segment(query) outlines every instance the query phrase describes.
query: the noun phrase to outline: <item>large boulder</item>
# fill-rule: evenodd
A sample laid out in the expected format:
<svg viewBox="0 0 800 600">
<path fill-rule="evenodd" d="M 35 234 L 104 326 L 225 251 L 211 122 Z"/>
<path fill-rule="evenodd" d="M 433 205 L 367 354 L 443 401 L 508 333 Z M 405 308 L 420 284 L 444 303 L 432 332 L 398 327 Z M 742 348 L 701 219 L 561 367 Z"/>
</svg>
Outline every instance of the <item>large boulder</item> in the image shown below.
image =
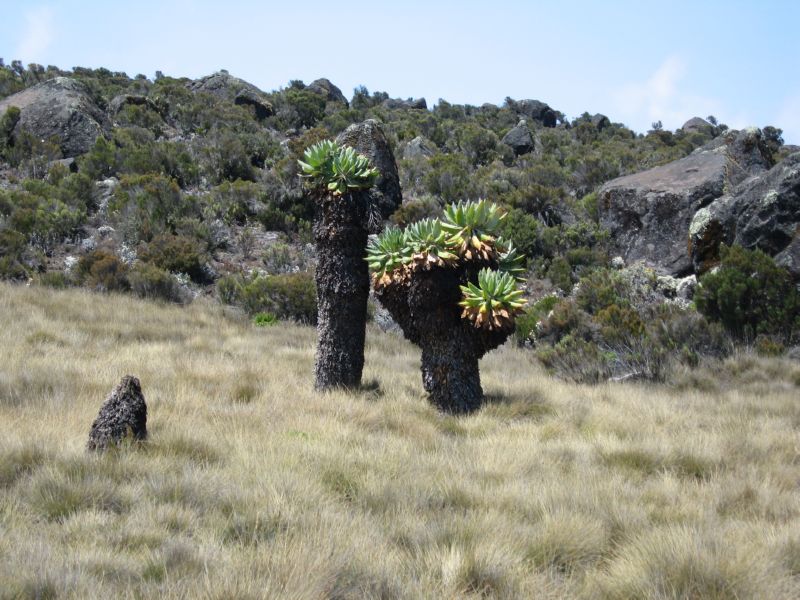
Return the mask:
<svg viewBox="0 0 800 600">
<path fill-rule="evenodd" d="M 160 114 L 159 106 L 149 98 L 145 96 L 132 94 L 122 94 L 113 98 L 108 105 L 108 111 L 109 115 L 113 116 L 120 112 L 125 106 L 141 106 Z"/>
<path fill-rule="evenodd" d="M 147 409 L 139 380 L 134 376 L 126 375 L 112 391 L 102 406 L 96 419 L 92 424 L 86 449 L 93 450 L 104 450 L 110 446 L 118 444 L 129 437 L 135 441 L 145 440 L 147 436 Z"/>
<path fill-rule="evenodd" d="M 340 145 L 346 145 L 352 147 L 358 152 L 368 157 L 373 165 L 380 171 L 380 175 L 375 186 L 370 189 L 371 204 L 375 209 L 375 218 L 370 225 L 370 231 L 377 232 L 382 226 L 382 221 L 388 218 L 402 203 L 402 195 L 397 167 L 392 150 L 380 125 L 376 120 L 370 119 L 360 123 L 353 124 L 339 134 L 336 140 Z"/>
<path fill-rule="evenodd" d="M 194 92 L 207 93 L 221 99 L 230 101 L 240 105 L 253 106 L 259 119 L 273 114 L 273 108 L 266 95 L 253 84 L 231 75 L 225 70 L 220 71 L 191 82 L 187 84 L 188 89 Z"/>
<path fill-rule="evenodd" d="M 719 244 L 736 244 L 750 249 L 757 248 L 776 257 L 777 262 L 790 270 L 796 278 L 800 277 L 800 183 L 800 152 L 790 156 L 760 176 L 747 179 L 695 214 L 690 226 L 689 249 L 696 273 L 702 273 L 717 264 Z"/>
<path fill-rule="evenodd" d="M 601 131 L 607 127 L 611 125 L 611 123 L 608 117 L 599 113 L 595 113 L 591 118 L 591 123 L 595 126 L 598 131 Z"/>
<path fill-rule="evenodd" d="M 771 154 L 763 143 L 759 129 L 748 129 L 741 132 L 731 131 L 684 158 L 646 171 L 612 180 L 599 190 L 601 224 L 610 231 L 613 249 L 628 262 L 643 260 L 666 273 L 677 276 L 685 276 L 694 271 L 693 262 L 687 247 L 690 225 L 697 212 L 722 196 L 726 190 L 750 177 L 763 173 L 770 166 Z"/>
<path fill-rule="evenodd" d="M 274 114 L 273 106 L 267 101 L 262 94 L 247 88 L 243 88 L 235 95 L 234 102 L 237 105 L 253 107 L 257 119 L 264 119 Z"/>
<path fill-rule="evenodd" d="M 425 98 L 411 99 L 406 100 L 389 98 L 382 102 L 382 106 L 389 109 L 404 109 L 427 110 L 427 103 Z"/>
<path fill-rule="evenodd" d="M 523 119 L 503 137 L 501 141 L 512 149 L 517 157 L 518 156 L 530 153 L 534 151 L 536 147 L 535 140 L 530 131 L 525 120 Z"/>
<path fill-rule="evenodd" d="M 545 103 L 537 100 L 527 99 L 515 101 L 509 99 L 508 103 L 510 108 L 520 116 L 536 122 L 546 127 L 556 127 L 559 116 L 558 113 Z"/>
<path fill-rule="evenodd" d="M 436 145 L 425 137 L 421 136 L 417 136 L 408 143 L 403 150 L 403 159 L 425 158 L 429 158 L 434 155 L 437 151 Z"/>
<path fill-rule="evenodd" d="M 110 126 L 105 114 L 92 100 L 86 87 L 78 81 L 65 77 L 56 77 L 19 92 L 0 101 L 0 115 L 4 114 L 9 107 L 14 106 L 20 109 L 20 117 L 12 133 L 15 138 L 26 131 L 41 139 L 57 138 L 63 157 L 75 157 L 85 153 L 93 146 L 97 138 L 109 130 Z"/>
<path fill-rule="evenodd" d="M 306 89 L 307 90 L 324 97 L 328 102 L 339 102 L 349 107 L 349 103 L 339 88 L 326 78 L 321 78 L 314 81 L 307 86 Z"/>
<path fill-rule="evenodd" d="M 712 133 L 715 127 L 707 121 L 699 117 L 693 117 L 684 123 L 680 129 L 685 133 Z"/>
</svg>

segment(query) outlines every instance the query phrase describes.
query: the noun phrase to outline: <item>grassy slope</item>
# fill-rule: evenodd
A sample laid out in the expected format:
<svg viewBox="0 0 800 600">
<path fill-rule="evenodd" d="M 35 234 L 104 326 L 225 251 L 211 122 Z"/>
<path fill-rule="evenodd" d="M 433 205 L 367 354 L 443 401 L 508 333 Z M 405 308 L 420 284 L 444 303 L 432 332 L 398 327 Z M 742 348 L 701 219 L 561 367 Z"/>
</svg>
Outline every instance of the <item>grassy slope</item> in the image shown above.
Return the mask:
<svg viewBox="0 0 800 600">
<path fill-rule="evenodd" d="M 753 375 L 754 382 L 731 392 L 687 392 L 629 385 L 582 387 L 553 381 L 531 363 L 528 354 L 507 347 L 483 360 L 484 388 L 494 401 L 478 414 L 462 419 L 438 415 L 422 399 L 417 349 L 396 338 L 370 329 L 366 379 L 374 383 L 361 393 L 321 396 L 310 391 L 314 330 L 287 324 L 261 330 L 224 314 L 219 306 L 161 307 L 130 298 L 1 286 L 0 302 L 0 596 L 282 598 L 369 597 L 463 597 L 470 594 L 501 597 L 676 598 L 788 598 L 800 596 L 800 405 L 795 384 Z M 127 372 L 140 376 L 149 408 L 150 443 L 143 449 L 128 448 L 99 458 L 83 451 L 91 421 L 110 388 Z M 772 368 L 798 380 L 798 369 L 785 363 Z"/>
</svg>

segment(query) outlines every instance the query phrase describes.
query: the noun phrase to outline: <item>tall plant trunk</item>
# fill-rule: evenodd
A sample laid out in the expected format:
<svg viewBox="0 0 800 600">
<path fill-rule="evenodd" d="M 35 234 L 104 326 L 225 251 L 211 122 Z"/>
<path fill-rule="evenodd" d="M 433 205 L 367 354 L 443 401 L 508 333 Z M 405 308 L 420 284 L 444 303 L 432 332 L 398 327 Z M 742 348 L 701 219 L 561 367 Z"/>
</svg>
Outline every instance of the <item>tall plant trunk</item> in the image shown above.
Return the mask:
<svg viewBox="0 0 800 600">
<path fill-rule="evenodd" d="M 317 250 L 317 264 L 315 278 L 317 291 L 318 313 L 317 331 L 318 339 L 315 366 L 315 389 L 322 390 L 343 387 L 352 387 L 360 385 L 363 368 L 367 304 L 369 292 L 368 268 L 365 259 L 368 235 L 365 226 L 365 195 L 360 192 L 341 196 L 328 196 L 320 200 L 313 229 Z"/>
<path fill-rule="evenodd" d="M 471 345 L 457 335 L 452 337 L 428 340 L 422 345 L 421 368 L 424 388 L 429 395 L 429 401 L 441 410 L 453 413 L 468 413 L 480 408 L 483 398 L 479 371 L 478 358 L 471 349 Z"/>
</svg>

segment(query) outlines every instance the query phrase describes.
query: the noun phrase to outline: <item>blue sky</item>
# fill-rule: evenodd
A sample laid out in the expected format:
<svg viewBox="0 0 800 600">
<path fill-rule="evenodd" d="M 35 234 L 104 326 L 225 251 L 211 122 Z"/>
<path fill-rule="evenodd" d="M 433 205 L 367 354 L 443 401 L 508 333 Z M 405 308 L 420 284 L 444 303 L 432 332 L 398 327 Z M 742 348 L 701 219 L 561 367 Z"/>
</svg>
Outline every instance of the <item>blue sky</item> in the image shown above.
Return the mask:
<svg viewBox="0 0 800 600">
<path fill-rule="evenodd" d="M 800 44 L 797 36 L 800 0 L 722 1 L 576 1 L 406 1 L 393 3 L 333 1 L 277 2 L 173 0 L 126 2 L 84 0 L 31 2 L 0 0 L 0 57 L 68 68 L 75 66 L 104 67 L 152 77 L 156 69 L 173 76 L 197 77 L 224 68 L 268 91 L 286 85 L 289 80 L 328 77 L 349 97 L 357 84 L 402 97 L 426 97 L 430 107 L 441 97 L 453 103 L 502 103 L 505 97 L 540 99 L 573 118 L 585 111 L 600 112 L 641 132 L 657 119 L 672 130 L 691 117 L 713 114 L 732 127 L 774 125 L 783 129 L 786 142 L 800 144 Z"/>
</svg>

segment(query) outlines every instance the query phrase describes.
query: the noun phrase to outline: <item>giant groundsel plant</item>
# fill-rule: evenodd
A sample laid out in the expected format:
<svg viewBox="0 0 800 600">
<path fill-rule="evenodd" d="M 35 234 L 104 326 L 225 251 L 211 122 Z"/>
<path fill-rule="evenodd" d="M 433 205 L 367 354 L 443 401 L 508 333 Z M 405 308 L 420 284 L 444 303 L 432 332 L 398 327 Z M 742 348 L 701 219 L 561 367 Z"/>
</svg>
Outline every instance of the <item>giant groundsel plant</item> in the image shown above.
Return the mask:
<svg viewBox="0 0 800 600">
<path fill-rule="evenodd" d="M 456 413 L 469 412 L 479 407 L 483 399 L 478 362 L 483 355 L 503 343 L 514 330 L 516 316 L 525 304 L 516 281 L 524 271 L 524 258 L 511 244 L 498 237 L 497 232 L 504 215 L 497 206 L 484 200 L 473 202 L 461 202 L 446 207 L 443 219 L 427 219 L 408 226 L 404 231 L 393 227 L 372 240 L 367 248 L 367 262 L 372 273 L 372 284 L 377 298 L 400 326 L 408 339 L 421 347 L 423 384 L 432 402 L 442 410 Z"/>
</svg>

